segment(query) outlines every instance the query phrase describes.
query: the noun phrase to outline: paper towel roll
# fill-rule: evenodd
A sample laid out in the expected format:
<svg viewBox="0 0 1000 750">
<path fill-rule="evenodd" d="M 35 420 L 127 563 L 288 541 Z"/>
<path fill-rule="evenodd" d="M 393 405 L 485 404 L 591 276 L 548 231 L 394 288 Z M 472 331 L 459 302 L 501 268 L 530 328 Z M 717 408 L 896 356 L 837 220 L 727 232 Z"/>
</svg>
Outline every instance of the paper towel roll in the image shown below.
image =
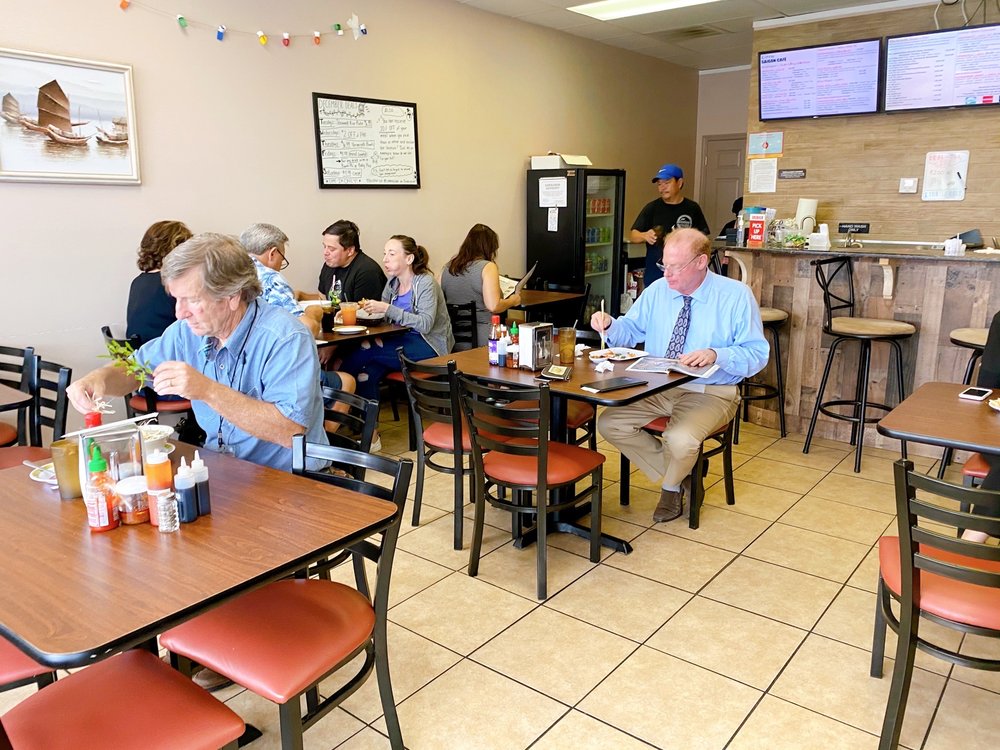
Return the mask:
<svg viewBox="0 0 1000 750">
<path fill-rule="evenodd" d="M 799 198 L 795 219 L 801 234 L 808 235 L 814 232 L 816 227 L 816 214 L 818 203 L 816 199 Z"/>
</svg>

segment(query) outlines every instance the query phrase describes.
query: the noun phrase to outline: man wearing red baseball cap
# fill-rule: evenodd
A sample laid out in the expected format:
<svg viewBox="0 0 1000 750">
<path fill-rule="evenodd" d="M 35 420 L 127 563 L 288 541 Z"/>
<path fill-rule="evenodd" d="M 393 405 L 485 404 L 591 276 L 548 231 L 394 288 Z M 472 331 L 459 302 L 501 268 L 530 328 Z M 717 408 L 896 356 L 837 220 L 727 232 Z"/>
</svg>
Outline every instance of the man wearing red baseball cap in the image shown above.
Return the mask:
<svg viewBox="0 0 1000 750">
<path fill-rule="evenodd" d="M 647 246 L 644 279 L 644 287 L 663 276 L 656 264 L 662 259 L 664 237 L 675 228 L 694 228 L 710 236 L 709 227 L 698 203 L 682 197 L 683 183 L 683 170 L 675 164 L 664 164 L 652 179 L 659 193 L 659 197 L 649 203 L 643 208 L 632 226 L 629 239 L 633 243 L 645 242 Z"/>
</svg>

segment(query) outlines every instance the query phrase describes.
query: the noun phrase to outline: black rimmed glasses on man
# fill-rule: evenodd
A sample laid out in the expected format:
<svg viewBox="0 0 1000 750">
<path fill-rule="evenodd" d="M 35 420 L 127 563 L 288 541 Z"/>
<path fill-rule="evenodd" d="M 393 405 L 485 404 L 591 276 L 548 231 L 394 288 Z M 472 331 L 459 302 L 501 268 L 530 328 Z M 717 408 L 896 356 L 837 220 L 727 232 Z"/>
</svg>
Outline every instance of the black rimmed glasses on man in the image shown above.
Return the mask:
<svg viewBox="0 0 1000 750">
<path fill-rule="evenodd" d="M 677 266 L 664 265 L 661 260 L 656 262 L 656 267 L 660 270 L 671 275 L 675 275 L 681 272 L 698 258 L 700 254 L 697 254 L 684 264 Z"/>
<path fill-rule="evenodd" d="M 281 271 L 285 270 L 290 264 L 282 249 L 275 247 L 274 250 L 279 254 L 282 259 L 282 263 L 278 270 Z"/>
</svg>

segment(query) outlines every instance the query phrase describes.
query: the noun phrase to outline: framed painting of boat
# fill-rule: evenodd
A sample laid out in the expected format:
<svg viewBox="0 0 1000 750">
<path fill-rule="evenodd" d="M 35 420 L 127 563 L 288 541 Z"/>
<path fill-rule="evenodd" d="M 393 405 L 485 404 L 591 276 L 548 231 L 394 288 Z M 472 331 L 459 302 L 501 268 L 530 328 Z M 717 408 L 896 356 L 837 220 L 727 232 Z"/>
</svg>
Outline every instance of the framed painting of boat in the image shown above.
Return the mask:
<svg viewBox="0 0 1000 750">
<path fill-rule="evenodd" d="M 138 149 L 131 66 L 85 60 L 0 48 L 0 181 L 47 182 L 86 184 L 140 184 Z"/>
</svg>

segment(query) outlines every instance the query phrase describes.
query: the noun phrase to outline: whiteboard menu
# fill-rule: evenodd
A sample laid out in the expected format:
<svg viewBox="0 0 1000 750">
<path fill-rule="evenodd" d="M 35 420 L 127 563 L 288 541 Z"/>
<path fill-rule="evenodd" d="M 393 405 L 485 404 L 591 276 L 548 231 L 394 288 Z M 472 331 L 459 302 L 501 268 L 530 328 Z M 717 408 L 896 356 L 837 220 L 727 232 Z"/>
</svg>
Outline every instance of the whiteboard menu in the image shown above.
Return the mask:
<svg viewBox="0 0 1000 750">
<path fill-rule="evenodd" d="M 851 42 L 759 53 L 759 103 L 760 121 L 768 120 L 873 113 L 878 110 L 880 46 L 879 38 Z"/>
<path fill-rule="evenodd" d="M 1000 25 L 989 25 L 886 38 L 885 112 L 951 107 L 971 107 L 1000 104 Z"/>
<path fill-rule="evenodd" d="M 319 181 L 320 188 L 420 188 L 417 138 L 416 104 L 410 103 L 313 93 L 313 102 Z"/>
</svg>

